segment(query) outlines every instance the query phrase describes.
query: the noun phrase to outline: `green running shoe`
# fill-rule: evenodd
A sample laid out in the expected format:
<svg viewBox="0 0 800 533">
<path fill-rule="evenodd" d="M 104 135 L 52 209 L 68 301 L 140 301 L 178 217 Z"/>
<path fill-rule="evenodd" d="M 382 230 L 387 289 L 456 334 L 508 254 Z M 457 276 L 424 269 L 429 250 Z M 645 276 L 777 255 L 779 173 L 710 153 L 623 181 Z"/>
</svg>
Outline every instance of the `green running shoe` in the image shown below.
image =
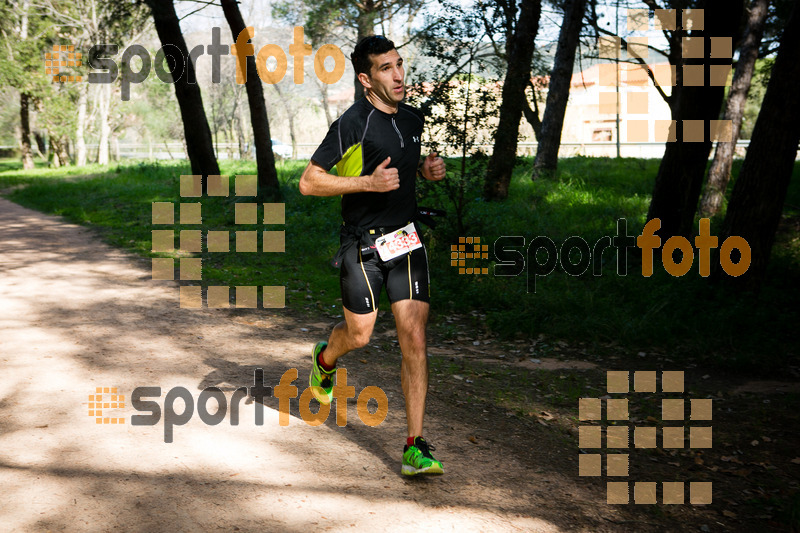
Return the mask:
<svg viewBox="0 0 800 533">
<path fill-rule="evenodd" d="M 318 354 L 327 347 L 327 342 L 321 341 L 317 343 L 312 351 L 312 366 L 309 378 L 309 385 L 314 396 L 321 404 L 327 405 L 331 403 L 333 398 L 332 390 L 333 386 L 333 380 L 336 373 L 336 369 L 329 372 L 320 367 L 318 363 Z"/>
<path fill-rule="evenodd" d="M 430 450 L 436 450 L 433 446 L 428 444 L 422 437 L 416 437 L 413 445 L 404 447 L 401 472 L 404 475 L 433 474 L 443 474 L 443 465 L 431 455 Z"/>
</svg>

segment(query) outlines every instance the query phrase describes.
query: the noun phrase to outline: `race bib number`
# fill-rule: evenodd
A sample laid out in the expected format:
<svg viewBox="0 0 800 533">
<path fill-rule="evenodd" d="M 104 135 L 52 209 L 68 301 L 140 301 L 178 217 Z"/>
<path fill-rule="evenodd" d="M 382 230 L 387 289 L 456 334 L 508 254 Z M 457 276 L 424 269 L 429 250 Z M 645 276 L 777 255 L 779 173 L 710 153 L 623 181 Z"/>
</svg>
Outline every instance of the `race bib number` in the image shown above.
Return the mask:
<svg viewBox="0 0 800 533">
<path fill-rule="evenodd" d="M 413 222 L 406 226 L 395 231 L 377 238 L 375 242 L 380 258 L 385 262 L 407 253 L 422 246 L 418 233 Z"/>
</svg>

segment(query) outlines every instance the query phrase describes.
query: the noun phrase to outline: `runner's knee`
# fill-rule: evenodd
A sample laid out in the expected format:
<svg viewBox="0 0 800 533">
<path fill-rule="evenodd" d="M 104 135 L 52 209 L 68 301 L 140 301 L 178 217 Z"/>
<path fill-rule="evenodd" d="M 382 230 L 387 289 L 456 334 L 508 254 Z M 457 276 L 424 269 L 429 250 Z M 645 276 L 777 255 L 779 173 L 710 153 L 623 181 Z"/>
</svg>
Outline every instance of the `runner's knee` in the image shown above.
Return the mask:
<svg viewBox="0 0 800 533">
<path fill-rule="evenodd" d="M 426 339 L 424 331 L 409 332 L 406 339 L 409 345 L 407 350 L 404 350 L 403 354 L 404 358 L 407 355 L 413 359 L 424 359 L 426 356 Z"/>
<path fill-rule="evenodd" d="M 365 332 L 361 331 L 363 332 L 358 332 L 351 335 L 351 341 L 355 348 L 363 348 L 369 343 L 371 335 L 369 332 Z"/>
</svg>

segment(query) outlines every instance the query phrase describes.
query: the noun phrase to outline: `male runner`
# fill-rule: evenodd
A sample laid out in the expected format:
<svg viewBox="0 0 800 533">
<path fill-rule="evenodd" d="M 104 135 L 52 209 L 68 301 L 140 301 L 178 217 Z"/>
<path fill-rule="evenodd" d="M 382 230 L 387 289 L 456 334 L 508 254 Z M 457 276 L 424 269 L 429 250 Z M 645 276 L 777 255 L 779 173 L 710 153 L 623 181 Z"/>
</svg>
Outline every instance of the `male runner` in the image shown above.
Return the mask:
<svg viewBox="0 0 800 533">
<path fill-rule="evenodd" d="M 421 437 L 428 381 L 426 330 L 429 306 L 429 280 L 427 256 L 415 220 L 417 212 L 415 182 L 418 174 L 429 180 L 442 180 L 446 174 L 444 160 L 432 154 L 420 161 L 420 140 L 425 119 L 418 110 L 401 102 L 405 95 L 403 62 L 392 41 L 382 36 L 369 36 L 359 42 L 350 56 L 358 78 L 365 88 L 365 97 L 356 102 L 333 123 L 300 179 L 299 188 L 303 195 L 329 196 L 342 195 L 342 214 L 341 247 L 335 259 L 336 266 L 341 267 L 340 280 L 345 320 L 335 326 L 327 342 L 318 342 L 312 352 L 312 366 L 309 381 L 314 396 L 323 404 L 330 404 L 337 359 L 349 351 L 367 346 L 377 317 L 380 292 L 385 285 L 395 320 L 402 355 L 401 380 L 406 406 L 408 436 L 403 455 L 401 474 L 443 474 L 443 466 L 429 453 L 433 448 Z M 338 176 L 327 173 L 335 164 Z"/>
</svg>

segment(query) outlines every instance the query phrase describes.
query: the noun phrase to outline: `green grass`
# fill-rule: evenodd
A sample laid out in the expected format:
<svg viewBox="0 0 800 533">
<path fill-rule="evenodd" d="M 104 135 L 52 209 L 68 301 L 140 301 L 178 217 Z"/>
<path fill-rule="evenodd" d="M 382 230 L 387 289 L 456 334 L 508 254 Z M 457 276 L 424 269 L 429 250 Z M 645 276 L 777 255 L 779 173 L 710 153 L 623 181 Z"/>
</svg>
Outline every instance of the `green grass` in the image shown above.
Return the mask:
<svg viewBox="0 0 800 533">
<path fill-rule="evenodd" d="M 535 280 L 535 292 L 527 290 L 526 275 L 506 277 L 460 275 L 450 264 L 450 247 L 460 236 L 477 236 L 490 245 L 500 236 L 524 236 L 527 245 L 535 236 L 547 236 L 558 245 L 575 234 L 593 245 L 602 235 L 615 236 L 617 219 L 627 218 L 629 235 L 638 235 L 643 226 L 659 160 L 580 158 L 563 159 L 556 179 L 530 181 L 531 159 L 522 159 L 514 174 L 507 202 L 481 202 L 475 190 L 466 212 L 466 235 L 458 234 L 451 216 L 434 231 L 426 231 L 432 268 L 433 322 L 443 336 L 450 334 L 441 316 L 479 310 L 487 319 L 474 325 L 502 337 L 547 335 L 552 338 L 588 342 L 593 348 L 633 354 L 638 351 L 660 350 L 676 361 L 692 361 L 740 371 L 776 372 L 796 358 L 800 261 L 800 241 L 794 232 L 779 235 L 764 288 L 756 301 L 744 300 L 710 284 L 698 274 L 696 261 L 688 275 L 676 279 L 657 267 L 653 277 L 643 278 L 638 248 L 628 255 L 628 276 L 617 276 L 614 249 L 604 252 L 602 276 L 570 276 L 560 270 Z M 0 187 L 13 202 L 98 228 L 108 242 L 147 257 L 203 257 L 203 285 L 286 285 L 289 308 L 341 315 L 337 272 L 328 262 L 338 246 L 339 198 L 313 198 L 300 195 L 296 185 L 305 162 L 283 162 L 278 169 L 286 206 L 286 253 L 151 254 L 151 202 L 178 202 L 178 176 L 190 173 L 186 163 L 122 163 L 105 167 L 20 170 L 17 161 L 1 160 Z M 203 198 L 203 230 L 234 230 L 234 198 Z M 800 167 L 796 167 L 785 212 L 797 218 L 800 204 Z M 254 162 L 220 162 L 224 175 L 255 174 Z M 434 191 L 419 204 L 449 209 L 448 199 Z M 472 261 L 491 270 L 490 260 Z M 280 229 L 261 225 L 237 229 Z M 176 229 L 199 229 L 175 223 Z M 713 234 L 721 221 L 712 221 Z"/>
</svg>

